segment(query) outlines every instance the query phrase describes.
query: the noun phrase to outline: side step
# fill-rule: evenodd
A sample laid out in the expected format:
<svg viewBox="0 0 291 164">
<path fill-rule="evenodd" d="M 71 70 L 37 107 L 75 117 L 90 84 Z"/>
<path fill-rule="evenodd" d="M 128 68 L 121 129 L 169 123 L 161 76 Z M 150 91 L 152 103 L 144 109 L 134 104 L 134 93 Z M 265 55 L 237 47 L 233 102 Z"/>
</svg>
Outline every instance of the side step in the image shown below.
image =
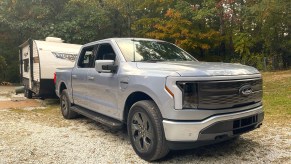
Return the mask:
<svg viewBox="0 0 291 164">
<path fill-rule="evenodd" d="M 70 109 L 73 111 L 85 116 L 93 120 L 101 123 L 113 129 L 118 130 L 116 129 L 121 129 L 123 127 L 123 123 L 122 122 L 109 117 L 98 113 L 87 109 L 79 106 L 72 106 Z"/>
</svg>

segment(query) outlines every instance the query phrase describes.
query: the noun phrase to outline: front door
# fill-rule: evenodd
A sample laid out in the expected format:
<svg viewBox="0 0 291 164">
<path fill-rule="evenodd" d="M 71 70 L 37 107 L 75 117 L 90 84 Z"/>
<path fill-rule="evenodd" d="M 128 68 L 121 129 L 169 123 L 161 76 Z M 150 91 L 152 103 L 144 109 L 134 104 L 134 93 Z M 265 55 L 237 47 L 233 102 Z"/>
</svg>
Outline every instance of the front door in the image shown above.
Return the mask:
<svg viewBox="0 0 291 164">
<path fill-rule="evenodd" d="M 118 74 L 114 73 L 99 73 L 94 69 L 96 68 L 93 68 L 88 71 L 88 85 L 87 85 L 89 92 L 90 101 L 89 105 L 90 109 L 102 114 L 107 115 L 113 116 L 117 117 L 118 115 L 118 96 L 117 96 L 119 88 L 118 78 Z M 118 62 L 116 59 L 116 54 L 109 43 L 99 44 L 97 51 L 95 59 L 98 60 L 114 60 L 116 65 Z"/>
</svg>

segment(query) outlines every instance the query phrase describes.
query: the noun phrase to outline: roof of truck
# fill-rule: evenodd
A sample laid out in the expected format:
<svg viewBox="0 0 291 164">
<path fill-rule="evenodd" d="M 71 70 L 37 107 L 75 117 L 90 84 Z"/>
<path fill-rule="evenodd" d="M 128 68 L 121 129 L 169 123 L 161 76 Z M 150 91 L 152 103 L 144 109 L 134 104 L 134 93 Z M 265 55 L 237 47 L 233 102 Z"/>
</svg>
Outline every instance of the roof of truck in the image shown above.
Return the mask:
<svg viewBox="0 0 291 164">
<path fill-rule="evenodd" d="M 125 40 L 142 40 L 155 41 L 166 42 L 161 40 L 156 39 L 144 38 L 126 37 L 128 38 L 109 38 L 96 41 L 85 44 L 84 46 L 87 46 L 99 43 L 99 42 L 110 41 Z"/>
</svg>

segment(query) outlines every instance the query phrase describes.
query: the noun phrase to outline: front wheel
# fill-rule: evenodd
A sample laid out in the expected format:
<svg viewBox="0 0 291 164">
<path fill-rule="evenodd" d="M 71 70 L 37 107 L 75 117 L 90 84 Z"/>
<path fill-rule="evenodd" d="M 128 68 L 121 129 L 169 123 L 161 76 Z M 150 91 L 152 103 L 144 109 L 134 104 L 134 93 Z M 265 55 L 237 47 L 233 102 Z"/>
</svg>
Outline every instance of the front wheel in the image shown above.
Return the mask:
<svg viewBox="0 0 291 164">
<path fill-rule="evenodd" d="M 128 117 L 127 122 L 128 134 L 130 138 L 131 144 L 136 153 L 143 159 L 147 161 L 151 161 L 159 159 L 167 155 L 169 151 L 168 147 L 167 147 L 162 124 L 162 119 L 161 115 L 157 106 L 153 101 L 148 100 L 144 100 L 135 103 L 131 108 Z"/>
<path fill-rule="evenodd" d="M 64 118 L 67 119 L 72 119 L 77 117 L 78 115 L 78 114 L 70 109 L 71 105 L 71 102 L 70 102 L 68 94 L 66 89 L 64 89 L 61 94 L 60 99 L 61 112 Z"/>
</svg>

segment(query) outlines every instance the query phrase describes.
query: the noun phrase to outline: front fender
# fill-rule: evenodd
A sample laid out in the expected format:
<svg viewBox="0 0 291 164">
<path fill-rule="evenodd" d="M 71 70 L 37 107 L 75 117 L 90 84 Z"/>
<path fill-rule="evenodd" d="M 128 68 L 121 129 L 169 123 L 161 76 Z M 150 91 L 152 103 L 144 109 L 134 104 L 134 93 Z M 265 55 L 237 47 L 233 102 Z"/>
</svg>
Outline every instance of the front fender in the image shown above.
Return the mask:
<svg viewBox="0 0 291 164">
<path fill-rule="evenodd" d="M 129 80 L 128 87 L 124 90 L 120 90 L 119 103 L 120 111 L 122 111 L 119 116 L 123 117 L 123 113 L 125 108 L 125 104 L 127 99 L 132 93 L 137 92 L 141 92 L 148 95 L 157 105 L 163 117 L 168 108 L 174 108 L 174 104 L 173 97 L 166 91 L 165 86 L 165 82 L 166 78 L 164 77 L 149 77 L 139 76 L 141 77 L 137 77 L 129 78 Z"/>
</svg>

